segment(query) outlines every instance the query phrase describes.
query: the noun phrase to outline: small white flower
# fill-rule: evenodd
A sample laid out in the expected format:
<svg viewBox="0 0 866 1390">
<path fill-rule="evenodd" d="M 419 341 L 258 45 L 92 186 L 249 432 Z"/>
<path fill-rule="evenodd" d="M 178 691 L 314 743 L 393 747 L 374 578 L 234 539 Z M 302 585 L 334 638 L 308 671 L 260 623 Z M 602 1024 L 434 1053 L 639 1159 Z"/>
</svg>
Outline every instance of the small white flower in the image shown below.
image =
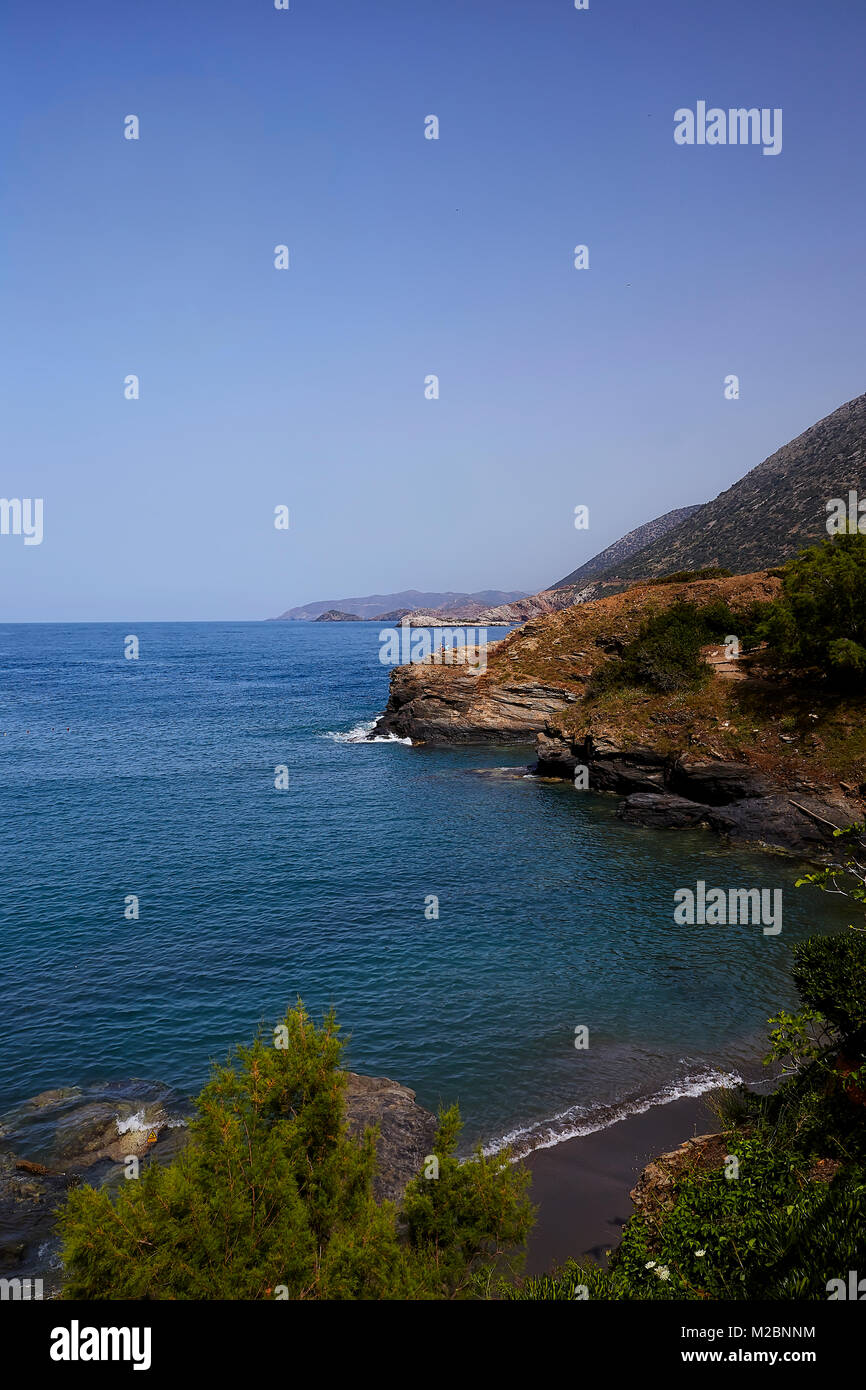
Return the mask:
<svg viewBox="0 0 866 1390">
<path fill-rule="evenodd" d="M 695 1252 L 697 1257 L 703 1257 L 707 1254 L 705 1249 L 700 1249 Z"/>
<path fill-rule="evenodd" d="M 664 1266 L 659 1266 L 655 1271 L 658 1277 L 664 1281 L 667 1281 L 670 1277 L 670 1272 L 668 1267 Z"/>
<path fill-rule="evenodd" d="M 651 1269 L 655 1268 L 656 1262 L 651 1260 L 651 1261 L 646 1262 L 645 1267 L 647 1269 Z"/>
</svg>

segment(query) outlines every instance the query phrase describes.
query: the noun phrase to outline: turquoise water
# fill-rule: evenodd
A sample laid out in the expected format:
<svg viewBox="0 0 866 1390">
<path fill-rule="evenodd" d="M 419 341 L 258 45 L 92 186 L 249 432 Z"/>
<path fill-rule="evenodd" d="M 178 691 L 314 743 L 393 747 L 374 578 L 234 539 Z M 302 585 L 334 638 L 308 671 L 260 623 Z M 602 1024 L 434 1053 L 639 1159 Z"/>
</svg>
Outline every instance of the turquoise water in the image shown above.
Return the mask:
<svg viewBox="0 0 866 1390">
<path fill-rule="evenodd" d="M 354 1069 L 404 1080 L 426 1105 L 459 1099 L 471 1140 L 530 1129 L 533 1138 L 577 1129 L 613 1108 L 702 1086 L 717 1068 L 757 1074 L 765 1018 L 792 1000 L 790 945 L 810 930 L 844 926 L 846 911 L 812 890 L 792 888 L 797 867 L 780 858 L 729 851 L 707 833 L 660 833 L 625 827 L 614 816 L 616 801 L 526 777 L 480 773 L 532 761 L 527 748 L 434 750 L 345 738 L 384 707 L 388 684 L 374 624 L 8 625 L 0 628 L 0 728 L 2 823 L 0 1111 L 48 1087 L 140 1076 L 190 1093 L 206 1078 L 208 1064 L 300 996 L 316 1015 L 333 1003 L 350 1038 L 348 1061 Z M 780 936 L 764 936 L 759 926 L 676 926 L 672 892 L 701 878 L 710 886 L 784 888 L 784 925 Z M 139 661 L 123 659 L 123 638 L 133 631 L 141 641 Z M 139 921 L 123 918 L 128 894 L 140 898 Z M 574 1048 L 576 1026 L 589 1027 L 589 1049 Z M 439 920 L 424 917 L 429 895 L 439 897 Z M 276 766 L 288 768 L 288 788 L 274 788 Z"/>
</svg>

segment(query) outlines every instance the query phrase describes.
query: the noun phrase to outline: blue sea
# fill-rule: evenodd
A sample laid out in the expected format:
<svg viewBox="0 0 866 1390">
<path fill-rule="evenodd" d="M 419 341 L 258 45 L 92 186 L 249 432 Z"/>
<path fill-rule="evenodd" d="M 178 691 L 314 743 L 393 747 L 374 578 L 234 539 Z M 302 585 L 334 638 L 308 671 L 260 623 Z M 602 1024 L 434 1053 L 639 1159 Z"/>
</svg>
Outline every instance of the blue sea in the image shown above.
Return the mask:
<svg viewBox="0 0 866 1390">
<path fill-rule="evenodd" d="M 190 1094 L 200 1089 L 210 1065 L 300 997 L 315 1016 L 334 1006 L 349 1041 L 345 1060 L 355 1070 L 400 1079 L 429 1107 L 459 1100 L 467 1144 L 515 1138 L 523 1148 L 589 1129 L 629 1110 L 701 1090 L 724 1074 L 759 1075 L 766 1018 L 795 999 L 790 977 L 791 947 L 806 934 L 845 926 L 845 910 L 812 889 L 794 889 L 797 866 L 784 858 L 730 850 L 708 832 L 664 833 L 627 827 L 615 818 L 616 800 L 526 776 L 532 749 L 428 749 L 361 738 L 388 698 L 388 669 L 380 663 L 377 624 L 268 623 L 7 625 L 0 628 L 0 728 L 2 823 L 0 1111 L 48 1088 L 138 1077 Z M 783 888 L 783 931 L 770 937 L 757 926 L 678 926 L 673 922 L 673 892 L 702 878 L 710 886 Z M 124 658 L 124 638 L 139 636 L 139 660 Z M 129 894 L 139 898 L 138 921 L 123 915 Z M 579 1027 L 589 1029 L 586 1049 L 574 1046 Z"/>
</svg>

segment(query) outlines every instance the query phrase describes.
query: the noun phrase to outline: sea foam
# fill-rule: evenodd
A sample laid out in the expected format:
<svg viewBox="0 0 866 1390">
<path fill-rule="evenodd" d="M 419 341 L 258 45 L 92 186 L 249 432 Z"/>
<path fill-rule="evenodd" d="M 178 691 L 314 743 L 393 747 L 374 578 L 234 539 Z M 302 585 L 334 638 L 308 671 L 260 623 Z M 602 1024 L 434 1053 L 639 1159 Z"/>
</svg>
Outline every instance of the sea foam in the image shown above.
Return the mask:
<svg viewBox="0 0 866 1390">
<path fill-rule="evenodd" d="M 336 742 L 353 744 L 362 743 L 380 744 L 387 743 L 411 745 L 411 738 L 401 738 L 392 734 L 372 738 L 368 737 L 375 726 L 376 720 L 370 720 L 359 724 L 347 732 L 333 731 L 326 732 L 321 736 Z"/>
<path fill-rule="evenodd" d="M 688 1097 L 698 1097 L 708 1091 L 742 1084 L 743 1078 L 735 1071 L 724 1072 L 710 1068 L 695 1074 L 688 1074 L 680 1080 L 670 1082 L 650 1096 L 632 1098 L 605 1107 L 575 1106 L 558 1113 L 548 1120 L 517 1127 L 482 1147 L 485 1154 L 492 1154 L 507 1146 L 511 1148 L 515 1159 L 524 1157 L 535 1150 L 550 1148 L 573 1138 L 580 1137 L 609 1127 L 633 1115 L 642 1114 L 654 1108 Z"/>
</svg>

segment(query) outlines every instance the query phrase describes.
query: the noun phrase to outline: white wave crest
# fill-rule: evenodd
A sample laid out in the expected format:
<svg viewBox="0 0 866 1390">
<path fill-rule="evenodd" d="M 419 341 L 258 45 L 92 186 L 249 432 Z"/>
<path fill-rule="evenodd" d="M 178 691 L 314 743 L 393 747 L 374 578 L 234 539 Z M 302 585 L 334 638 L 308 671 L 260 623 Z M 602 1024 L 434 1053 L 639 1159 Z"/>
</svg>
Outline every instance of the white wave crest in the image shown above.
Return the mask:
<svg viewBox="0 0 866 1390">
<path fill-rule="evenodd" d="M 387 743 L 394 743 L 411 745 L 411 738 L 401 738 L 392 734 L 381 736 L 372 739 L 368 737 L 377 722 L 375 719 L 358 724 L 348 732 L 330 731 L 323 733 L 323 737 L 339 743 L 370 743 L 374 744 Z"/>
<path fill-rule="evenodd" d="M 122 1120 L 119 1116 L 114 1117 L 118 1135 L 135 1132 L 146 1132 L 154 1129 L 175 1128 L 183 1127 L 187 1121 L 181 1118 L 170 1118 L 163 1112 L 151 1116 L 149 1121 L 146 1117 L 146 1111 L 142 1108 Z"/>
<path fill-rule="evenodd" d="M 570 1139 L 583 1136 L 609 1127 L 633 1115 L 643 1114 L 651 1109 L 685 1098 L 696 1098 L 710 1090 L 742 1084 L 743 1079 L 736 1071 L 724 1072 L 711 1068 L 694 1075 L 688 1075 L 681 1080 L 672 1081 L 650 1096 L 632 1099 L 604 1107 L 575 1106 L 555 1115 L 549 1120 L 526 1126 L 519 1126 L 482 1147 L 485 1154 L 490 1155 L 506 1147 L 511 1147 L 515 1160 L 536 1150 L 550 1148 Z"/>
</svg>

